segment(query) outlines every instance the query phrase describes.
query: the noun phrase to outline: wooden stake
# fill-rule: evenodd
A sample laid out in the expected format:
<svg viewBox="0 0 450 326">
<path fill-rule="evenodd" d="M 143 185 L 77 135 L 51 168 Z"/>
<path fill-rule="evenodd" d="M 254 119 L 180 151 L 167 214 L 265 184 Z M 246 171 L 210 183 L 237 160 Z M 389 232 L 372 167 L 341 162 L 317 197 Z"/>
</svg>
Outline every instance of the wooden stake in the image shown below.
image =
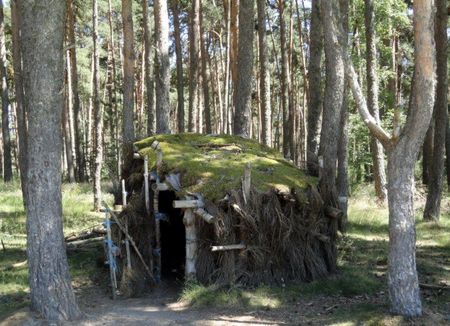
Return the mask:
<svg viewBox="0 0 450 326">
<path fill-rule="evenodd" d="M 250 198 L 251 178 L 251 163 L 248 163 L 244 171 L 244 176 L 242 182 L 242 187 L 244 200 L 245 204 L 247 204 L 247 200 Z"/>
<path fill-rule="evenodd" d="M 126 180 L 122 179 L 122 195 L 123 199 L 122 204 L 123 208 L 125 208 L 127 204 L 127 194 L 125 186 L 125 181 Z"/>
<path fill-rule="evenodd" d="M 107 248 L 108 262 L 110 273 L 111 284 L 112 292 L 112 297 L 114 301 L 116 297 L 117 286 L 117 283 L 114 264 L 113 262 L 114 258 L 112 252 L 112 240 L 110 222 L 111 224 L 110 215 L 108 211 L 106 211 L 105 216 L 106 220 L 107 240 Z"/>
<path fill-rule="evenodd" d="M 197 242 L 195 224 L 195 218 L 192 209 L 189 208 L 184 211 L 184 216 L 183 220 L 186 230 L 186 254 L 185 273 L 185 277 L 186 281 L 192 281 L 196 280 L 196 268 Z"/>
<path fill-rule="evenodd" d="M 144 185 L 145 197 L 145 201 L 146 211 L 148 215 L 150 211 L 149 187 L 148 170 L 148 157 L 146 156 L 144 160 Z"/>
<path fill-rule="evenodd" d="M 245 244 L 234 244 L 232 245 L 225 245 L 211 246 L 211 251 L 213 252 L 220 251 L 235 250 L 239 250 L 247 248 Z"/>
</svg>

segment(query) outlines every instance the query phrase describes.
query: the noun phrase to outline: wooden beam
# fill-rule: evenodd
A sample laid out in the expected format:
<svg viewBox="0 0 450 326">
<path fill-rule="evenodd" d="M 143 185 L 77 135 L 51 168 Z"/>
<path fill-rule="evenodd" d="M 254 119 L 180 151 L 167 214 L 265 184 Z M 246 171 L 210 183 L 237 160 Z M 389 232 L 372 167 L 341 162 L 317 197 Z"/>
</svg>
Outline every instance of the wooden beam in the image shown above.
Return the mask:
<svg viewBox="0 0 450 326">
<path fill-rule="evenodd" d="M 165 191 L 170 190 L 170 186 L 168 184 L 164 183 L 155 183 L 153 184 L 152 185 L 152 189 L 155 191 Z"/>
<path fill-rule="evenodd" d="M 211 246 L 211 251 L 213 252 L 220 251 L 237 250 L 246 249 L 246 245 L 244 244 L 235 244 L 231 245 L 225 245 Z"/>
<path fill-rule="evenodd" d="M 199 200 L 174 200 L 173 203 L 173 207 L 176 208 L 197 208 L 204 207 L 204 205 L 203 201 Z"/>
<path fill-rule="evenodd" d="M 214 216 L 210 214 L 205 210 L 202 208 L 196 208 L 198 209 L 194 209 L 194 213 L 202 218 L 208 223 L 212 224 L 216 222 L 217 220 L 218 219 Z"/>
</svg>

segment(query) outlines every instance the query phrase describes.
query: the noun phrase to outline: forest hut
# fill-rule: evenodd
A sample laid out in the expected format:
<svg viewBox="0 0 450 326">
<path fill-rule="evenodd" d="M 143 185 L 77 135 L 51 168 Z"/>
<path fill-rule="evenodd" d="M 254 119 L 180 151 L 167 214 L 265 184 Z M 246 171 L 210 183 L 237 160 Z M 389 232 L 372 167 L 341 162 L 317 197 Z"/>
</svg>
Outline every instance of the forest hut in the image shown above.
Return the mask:
<svg viewBox="0 0 450 326">
<path fill-rule="evenodd" d="M 204 283 L 256 285 L 261 284 L 281 284 L 292 280 L 311 281 L 335 271 L 336 263 L 336 226 L 340 211 L 332 207 L 325 207 L 316 186 L 317 180 L 287 161 L 276 151 L 254 141 L 235 136 L 219 135 L 178 134 L 174 135 L 158 135 L 135 142 L 135 153 L 125 160 L 122 173 L 125 183 L 127 204 L 119 214 L 117 218 L 133 240 L 142 258 L 136 257 L 137 250 L 125 250 L 125 233 L 113 225 L 113 241 L 121 246 L 119 261 L 121 268 L 121 290 L 130 295 L 164 278 L 179 277 Z M 116 204 L 123 202 L 120 193 L 116 197 Z"/>
</svg>

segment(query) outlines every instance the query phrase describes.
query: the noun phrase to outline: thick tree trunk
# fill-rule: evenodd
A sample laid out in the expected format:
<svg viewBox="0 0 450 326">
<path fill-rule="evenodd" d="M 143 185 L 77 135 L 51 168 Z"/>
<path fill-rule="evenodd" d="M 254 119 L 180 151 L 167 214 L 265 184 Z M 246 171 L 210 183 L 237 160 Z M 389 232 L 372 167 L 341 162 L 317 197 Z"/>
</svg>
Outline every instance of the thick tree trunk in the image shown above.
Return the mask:
<svg viewBox="0 0 450 326">
<path fill-rule="evenodd" d="M 434 109 L 435 120 L 433 158 L 431 164 L 430 178 L 428 185 L 428 193 L 424 213 L 424 220 L 439 220 L 444 175 L 445 157 L 445 143 L 448 120 L 448 77 L 447 72 L 448 58 L 447 49 L 448 45 L 447 34 L 447 23 L 448 19 L 447 12 L 447 0 L 436 0 L 436 4 L 437 10 L 435 24 L 435 35 L 437 67 L 437 82 Z M 449 157 L 450 152 L 446 153 Z M 450 174 L 449 169 L 446 173 Z"/>
<path fill-rule="evenodd" d="M 14 83 L 16 99 L 16 112 L 18 129 L 19 143 L 19 157 L 20 177 L 24 206 L 26 209 L 27 167 L 27 129 L 26 116 L 24 106 L 23 79 L 22 78 L 22 59 L 19 42 L 20 32 L 20 14 L 18 9 L 17 0 L 13 0 L 10 2 L 11 6 L 11 23 L 12 45 L 12 51 L 14 74 Z"/>
<path fill-rule="evenodd" d="M 61 196 L 61 152 L 62 148 L 61 117 L 63 105 L 64 68 L 63 55 L 65 8 L 65 1 L 55 0 L 26 0 L 19 2 L 22 21 L 21 48 L 23 56 L 24 90 L 27 95 L 25 104 L 28 120 L 28 156 L 34 158 L 28 162 L 28 191 L 27 214 L 27 250 L 29 273 L 31 308 L 47 320 L 71 320 L 81 318 L 81 313 L 76 303 L 70 279 L 63 234 Z"/>
<path fill-rule="evenodd" d="M 260 89 L 261 113 L 261 141 L 264 145 L 271 146 L 272 142 L 271 115 L 270 81 L 270 79 L 268 56 L 268 47 L 266 33 L 266 0 L 257 0 L 258 20 L 259 57 L 260 73 L 259 85 Z"/>
<path fill-rule="evenodd" d="M 93 0 L 93 56 L 94 63 L 93 78 L 93 102 L 94 124 L 93 161 L 93 175 L 94 209 L 95 211 L 99 211 L 101 207 L 101 174 L 103 155 L 103 109 L 100 103 L 100 83 L 98 37 L 98 7 L 97 0 Z"/>
<path fill-rule="evenodd" d="M 324 29 L 326 76 L 326 81 L 324 97 L 324 105 L 319 154 L 323 157 L 323 163 L 322 174 L 319 183 L 322 196 L 328 205 L 333 205 L 336 201 L 336 168 L 338 143 L 340 132 L 339 128 L 341 117 L 341 112 L 344 95 L 344 82 L 345 77 L 343 53 L 341 49 L 342 44 L 339 31 L 341 30 L 338 4 L 325 1 L 321 1 L 321 12 Z"/>
<path fill-rule="evenodd" d="M 123 44 L 123 144 L 126 146 L 134 141 L 135 136 L 134 123 L 134 85 L 135 81 L 134 68 L 135 63 L 134 40 L 132 6 L 132 0 L 122 0 L 122 12 L 123 34 L 124 41 Z"/>
<path fill-rule="evenodd" d="M 367 83 L 367 99 L 368 109 L 377 122 L 380 125 L 380 120 L 378 100 L 378 87 L 377 64 L 377 54 L 375 38 L 375 23 L 374 0 L 365 0 L 365 16 L 366 38 L 366 55 L 367 73 L 366 77 Z M 385 184 L 386 184 L 386 179 L 384 163 L 384 153 L 382 145 L 376 138 L 372 136 L 370 143 L 373 165 L 373 172 L 375 187 L 375 192 L 378 199 L 382 204 L 386 200 L 387 192 Z"/>
<path fill-rule="evenodd" d="M 321 71 L 321 61 L 323 45 L 323 37 L 322 24 L 320 10 L 320 0 L 312 0 L 312 10 L 311 17 L 309 58 L 310 58 L 308 71 L 309 79 L 309 99 L 307 117 L 308 126 L 307 129 L 307 167 L 310 174 L 314 175 L 318 174 L 317 156 L 318 154 L 321 124 L 322 104 Z"/>
<path fill-rule="evenodd" d="M 152 39 L 151 32 L 149 24 L 148 5 L 148 0 L 142 0 L 143 15 L 144 37 L 145 64 L 145 78 L 147 102 L 147 135 L 153 135 L 155 130 L 155 125 L 154 88 L 154 78 L 152 60 Z"/>
<path fill-rule="evenodd" d="M 2 125 L 3 147 L 3 178 L 4 182 L 11 182 L 13 178 L 12 165 L 12 145 L 11 141 L 9 123 L 10 125 L 9 116 L 9 96 L 6 71 L 6 52 L 4 24 L 4 9 L 3 1 L 0 0 L 0 68 L 1 88 L 2 110 Z"/>
<path fill-rule="evenodd" d="M 180 23 L 179 14 L 179 4 L 177 0 L 172 0 L 171 4 L 173 15 L 175 44 L 176 60 L 177 84 L 177 118 L 178 132 L 183 134 L 184 130 L 184 88 L 183 65 L 183 57 L 181 39 Z"/>
<path fill-rule="evenodd" d="M 233 130 L 234 134 L 247 138 L 250 137 L 251 111 L 252 73 L 253 75 L 253 46 L 254 24 L 254 0 L 240 0 L 239 15 L 239 31 L 238 54 L 238 76 L 236 94 L 236 104 Z"/>
<path fill-rule="evenodd" d="M 167 0 L 155 0 L 154 3 L 155 28 L 156 40 L 156 53 L 157 51 L 156 60 L 156 133 L 163 134 L 171 133 L 170 126 L 170 105 L 169 100 L 170 78 L 169 42 L 169 23 L 167 5 Z"/>
<path fill-rule="evenodd" d="M 190 22 L 189 31 L 189 58 L 190 62 L 189 69 L 189 106 L 188 129 L 191 132 L 198 132 L 197 118 L 199 107 L 198 89 L 199 69 L 200 49 L 199 51 L 200 37 L 200 0 L 193 0 L 191 9 L 189 15 Z"/>
</svg>

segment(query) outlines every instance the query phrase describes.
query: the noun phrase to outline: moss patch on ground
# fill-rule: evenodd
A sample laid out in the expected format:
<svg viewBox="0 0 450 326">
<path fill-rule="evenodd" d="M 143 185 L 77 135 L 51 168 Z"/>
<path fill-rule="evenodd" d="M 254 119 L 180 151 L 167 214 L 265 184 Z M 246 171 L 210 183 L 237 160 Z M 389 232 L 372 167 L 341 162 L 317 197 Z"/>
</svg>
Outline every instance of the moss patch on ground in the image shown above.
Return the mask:
<svg viewBox="0 0 450 326">
<path fill-rule="evenodd" d="M 214 136 L 208 136 L 196 134 L 178 134 L 176 135 L 159 135 L 147 138 L 135 143 L 141 156 L 148 156 L 150 168 L 155 169 L 156 153 L 151 147 L 152 143 L 157 140 L 163 153 L 163 172 L 181 173 L 181 183 L 184 191 L 200 193 L 210 200 L 214 201 L 223 198 L 230 189 L 239 189 L 246 165 L 251 163 L 252 179 L 252 185 L 261 191 L 266 191 L 272 188 L 284 192 L 288 192 L 292 189 L 304 189 L 309 185 L 316 183 L 316 179 L 307 175 L 293 164 L 282 157 L 278 152 L 255 141 L 235 136 L 224 135 Z"/>
</svg>

